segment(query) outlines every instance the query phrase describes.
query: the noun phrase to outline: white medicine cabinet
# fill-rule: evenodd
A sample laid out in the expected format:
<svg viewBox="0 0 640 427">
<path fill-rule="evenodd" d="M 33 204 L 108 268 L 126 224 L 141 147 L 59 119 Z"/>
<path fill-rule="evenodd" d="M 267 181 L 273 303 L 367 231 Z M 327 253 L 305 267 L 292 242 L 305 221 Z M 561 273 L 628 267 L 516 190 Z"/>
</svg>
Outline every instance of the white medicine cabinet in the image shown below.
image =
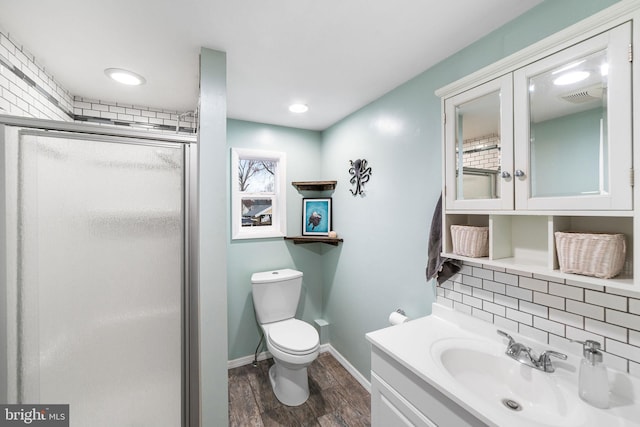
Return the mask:
<svg viewBox="0 0 640 427">
<path fill-rule="evenodd" d="M 446 207 L 454 209 L 512 209 L 514 200 L 513 179 L 504 179 L 501 175 L 501 171 L 507 174 L 513 167 L 512 77 L 508 74 L 444 100 L 445 118 L 445 134 L 446 194 Z"/>
<path fill-rule="evenodd" d="M 632 22 L 640 18 L 640 1 L 613 6 L 583 21 L 435 92 L 442 99 L 443 121 L 443 254 L 448 257 L 570 280 L 574 283 L 593 284 L 640 292 L 640 284 L 635 284 L 633 269 L 635 254 L 640 252 L 634 242 L 634 230 L 640 223 L 634 208 L 633 162 L 638 153 L 633 143 L 639 133 L 632 125 L 640 116 L 632 107 L 633 101 L 638 102 L 639 72 L 632 67 L 633 41 L 640 39 L 632 30 Z M 586 233 L 623 233 L 626 241 L 626 259 L 622 272 L 610 280 L 560 272 L 554 235 L 555 231 L 574 231 Z M 468 258 L 454 254 L 450 229 L 452 224 L 489 227 L 489 256 L 480 258 Z"/>
<path fill-rule="evenodd" d="M 631 37 L 631 23 L 628 22 L 500 77 L 445 99 L 445 188 L 447 209 L 498 210 L 632 210 L 631 64 L 628 53 Z"/>
<path fill-rule="evenodd" d="M 628 52 L 631 41 L 631 22 L 627 23 L 529 65 L 514 72 L 514 88 L 515 176 L 515 188 L 517 209 L 600 210 L 632 210 L 632 184 L 630 180 L 632 167 L 631 86 L 631 65 Z"/>
</svg>

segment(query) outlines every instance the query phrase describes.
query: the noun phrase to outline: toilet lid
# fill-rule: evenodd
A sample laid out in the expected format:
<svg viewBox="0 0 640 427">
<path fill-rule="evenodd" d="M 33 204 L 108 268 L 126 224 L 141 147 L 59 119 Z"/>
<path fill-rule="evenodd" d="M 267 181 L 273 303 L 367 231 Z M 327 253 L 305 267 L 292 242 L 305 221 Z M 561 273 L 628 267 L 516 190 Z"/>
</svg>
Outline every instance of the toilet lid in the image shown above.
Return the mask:
<svg viewBox="0 0 640 427">
<path fill-rule="evenodd" d="M 284 321 L 273 324 L 269 329 L 269 339 L 275 347 L 287 353 L 300 354 L 306 354 L 315 350 L 319 344 L 319 337 L 317 332 L 314 327 L 307 323 L 296 319 L 289 319 Z"/>
</svg>

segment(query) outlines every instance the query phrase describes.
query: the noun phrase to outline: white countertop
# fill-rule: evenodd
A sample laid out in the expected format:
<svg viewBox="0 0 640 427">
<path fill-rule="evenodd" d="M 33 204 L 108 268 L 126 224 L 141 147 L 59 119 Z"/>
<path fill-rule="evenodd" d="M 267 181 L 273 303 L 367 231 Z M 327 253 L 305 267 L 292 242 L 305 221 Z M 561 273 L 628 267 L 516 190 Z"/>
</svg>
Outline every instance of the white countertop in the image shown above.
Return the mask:
<svg viewBox="0 0 640 427">
<path fill-rule="evenodd" d="M 557 371 L 553 373 L 541 373 L 544 378 L 561 388 L 567 400 L 567 406 L 561 415 L 546 412 L 534 406 L 531 413 L 525 413 L 527 407 L 521 412 L 514 412 L 461 384 L 443 368 L 442 363 L 431 355 L 442 345 L 455 340 L 471 343 L 475 346 L 482 346 L 513 363 L 516 368 L 521 370 L 532 369 L 504 355 L 507 340 L 496 333 L 497 326 L 434 303 L 432 315 L 366 334 L 367 339 L 375 346 L 481 420 L 491 426 L 517 426 L 522 427 L 549 426 L 640 427 L 640 379 L 609 369 L 608 373 L 611 393 L 609 409 L 597 409 L 578 398 L 578 373 L 580 362 L 580 345 L 576 344 L 576 354 L 569 354 L 566 361 L 551 359 Z M 506 331 L 518 341 L 527 345 L 539 353 L 545 350 L 566 351 L 529 339 L 510 331 Z"/>
</svg>

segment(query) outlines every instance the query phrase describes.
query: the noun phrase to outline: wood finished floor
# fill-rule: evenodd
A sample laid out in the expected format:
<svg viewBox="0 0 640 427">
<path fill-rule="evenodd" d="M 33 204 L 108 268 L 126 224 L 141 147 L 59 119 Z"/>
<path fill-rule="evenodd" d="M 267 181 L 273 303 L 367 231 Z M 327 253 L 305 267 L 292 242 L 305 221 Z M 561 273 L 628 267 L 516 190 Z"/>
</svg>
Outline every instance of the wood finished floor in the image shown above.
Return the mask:
<svg viewBox="0 0 640 427">
<path fill-rule="evenodd" d="M 308 368 L 310 396 L 305 403 L 297 407 L 289 407 L 282 404 L 276 399 L 269 382 L 268 371 L 273 362 L 271 359 L 258 362 L 258 366 L 247 365 L 229 370 L 229 426 L 234 427 L 273 427 L 277 426 L 294 427 L 370 427 L 370 394 L 344 368 L 330 353 L 324 352 Z"/>
</svg>

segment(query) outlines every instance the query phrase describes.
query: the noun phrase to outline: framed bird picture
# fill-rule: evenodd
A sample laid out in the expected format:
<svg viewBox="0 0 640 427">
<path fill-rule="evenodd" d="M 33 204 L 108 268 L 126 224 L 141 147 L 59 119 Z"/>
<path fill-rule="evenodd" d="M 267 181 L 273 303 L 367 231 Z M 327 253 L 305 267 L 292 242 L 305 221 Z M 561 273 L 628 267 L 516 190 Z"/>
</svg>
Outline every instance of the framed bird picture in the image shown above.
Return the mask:
<svg viewBox="0 0 640 427">
<path fill-rule="evenodd" d="M 327 236 L 331 229 L 332 221 L 332 198 L 304 198 L 303 202 L 302 233 L 303 235 L 316 236 Z"/>
</svg>

